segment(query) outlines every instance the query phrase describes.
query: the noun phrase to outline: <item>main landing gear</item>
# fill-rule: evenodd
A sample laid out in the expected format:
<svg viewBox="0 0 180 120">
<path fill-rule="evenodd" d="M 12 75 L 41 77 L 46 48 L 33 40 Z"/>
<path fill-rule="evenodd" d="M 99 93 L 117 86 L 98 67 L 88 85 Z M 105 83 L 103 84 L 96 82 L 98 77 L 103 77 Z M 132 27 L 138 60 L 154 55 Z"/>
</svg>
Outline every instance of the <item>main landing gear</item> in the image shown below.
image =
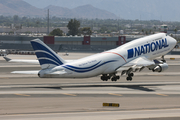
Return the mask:
<svg viewBox="0 0 180 120">
<path fill-rule="evenodd" d="M 129 73 L 127 78 L 125 79 L 128 81 L 132 81 L 132 77 L 134 76 L 134 73 Z"/>
<path fill-rule="evenodd" d="M 111 81 L 116 81 L 120 79 L 120 76 L 118 76 L 114 73 L 112 74 L 102 74 L 101 79 L 103 81 L 109 81 L 107 80 L 111 79 Z M 126 74 L 128 75 L 126 79 L 128 81 L 132 81 L 132 77 L 134 76 L 134 73 L 130 73 Z"/>
<path fill-rule="evenodd" d="M 116 76 L 116 74 L 112 74 L 106 75 L 108 74 L 104 74 L 101 76 L 101 80 L 105 81 L 109 81 L 107 80 L 111 79 L 111 81 L 116 81 L 120 79 L 120 76 Z"/>
</svg>

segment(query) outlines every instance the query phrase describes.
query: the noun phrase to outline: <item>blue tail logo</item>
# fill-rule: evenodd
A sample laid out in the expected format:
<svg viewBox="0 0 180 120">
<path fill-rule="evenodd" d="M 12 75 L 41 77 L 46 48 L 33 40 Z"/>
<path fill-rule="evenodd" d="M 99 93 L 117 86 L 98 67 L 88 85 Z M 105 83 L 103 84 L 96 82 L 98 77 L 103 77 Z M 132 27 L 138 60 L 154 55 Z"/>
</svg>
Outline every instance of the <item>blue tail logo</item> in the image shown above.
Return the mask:
<svg viewBox="0 0 180 120">
<path fill-rule="evenodd" d="M 57 66 L 59 66 L 65 63 L 63 59 L 61 58 L 50 48 L 40 40 L 38 39 L 34 39 L 36 40 L 32 40 L 31 43 L 32 46 L 38 59 L 40 64 L 42 68 L 42 69 L 51 68 Z"/>
</svg>

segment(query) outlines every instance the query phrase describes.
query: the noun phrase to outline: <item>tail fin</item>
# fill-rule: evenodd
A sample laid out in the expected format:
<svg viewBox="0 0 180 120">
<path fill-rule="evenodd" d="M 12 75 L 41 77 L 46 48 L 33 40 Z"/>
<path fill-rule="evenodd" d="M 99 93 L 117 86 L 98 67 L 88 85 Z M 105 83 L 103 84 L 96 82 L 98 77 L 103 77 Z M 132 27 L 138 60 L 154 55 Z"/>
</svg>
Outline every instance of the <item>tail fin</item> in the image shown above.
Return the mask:
<svg viewBox="0 0 180 120">
<path fill-rule="evenodd" d="M 65 63 L 65 61 L 59 56 L 50 48 L 44 43 L 39 39 L 33 39 L 35 40 L 31 40 L 31 44 L 34 50 L 40 64 L 42 69 L 53 68 L 51 67 L 59 66 Z"/>
</svg>

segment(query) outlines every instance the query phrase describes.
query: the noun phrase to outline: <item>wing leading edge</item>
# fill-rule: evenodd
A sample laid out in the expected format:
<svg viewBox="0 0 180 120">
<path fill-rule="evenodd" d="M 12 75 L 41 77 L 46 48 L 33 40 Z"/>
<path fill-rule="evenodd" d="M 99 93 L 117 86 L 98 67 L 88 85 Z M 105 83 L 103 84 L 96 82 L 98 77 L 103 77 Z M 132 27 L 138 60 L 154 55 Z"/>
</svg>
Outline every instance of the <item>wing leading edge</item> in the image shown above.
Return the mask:
<svg viewBox="0 0 180 120">
<path fill-rule="evenodd" d="M 118 67 L 116 71 L 119 72 L 125 70 L 129 70 L 130 68 L 137 69 L 142 69 L 140 68 L 144 67 L 142 68 L 147 67 L 155 66 L 155 63 L 152 61 L 143 56 L 141 57 L 139 57 L 127 63 L 122 66 L 119 67 L 119 69 Z"/>
</svg>

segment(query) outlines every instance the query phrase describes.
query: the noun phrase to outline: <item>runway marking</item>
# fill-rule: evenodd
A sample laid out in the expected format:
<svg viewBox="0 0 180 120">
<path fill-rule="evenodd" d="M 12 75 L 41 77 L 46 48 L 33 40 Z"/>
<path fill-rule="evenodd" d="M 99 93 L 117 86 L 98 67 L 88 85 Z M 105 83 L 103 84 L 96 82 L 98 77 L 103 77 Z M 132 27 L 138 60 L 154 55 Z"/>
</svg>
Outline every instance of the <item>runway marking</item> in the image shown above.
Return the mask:
<svg viewBox="0 0 180 120">
<path fill-rule="evenodd" d="M 157 93 L 156 95 L 164 96 L 165 97 L 169 95 Z"/>
<path fill-rule="evenodd" d="M 76 96 L 78 95 L 66 93 L 62 93 L 62 94 L 72 96 Z"/>
<path fill-rule="evenodd" d="M 7 77 L 0 77 L 0 79 L 10 79 Z"/>
<path fill-rule="evenodd" d="M 16 93 L 15 95 L 22 96 L 26 96 L 27 97 L 31 95 L 29 95 Z"/>
<path fill-rule="evenodd" d="M 123 96 L 120 94 L 109 93 L 108 94 L 116 96 Z"/>
</svg>

